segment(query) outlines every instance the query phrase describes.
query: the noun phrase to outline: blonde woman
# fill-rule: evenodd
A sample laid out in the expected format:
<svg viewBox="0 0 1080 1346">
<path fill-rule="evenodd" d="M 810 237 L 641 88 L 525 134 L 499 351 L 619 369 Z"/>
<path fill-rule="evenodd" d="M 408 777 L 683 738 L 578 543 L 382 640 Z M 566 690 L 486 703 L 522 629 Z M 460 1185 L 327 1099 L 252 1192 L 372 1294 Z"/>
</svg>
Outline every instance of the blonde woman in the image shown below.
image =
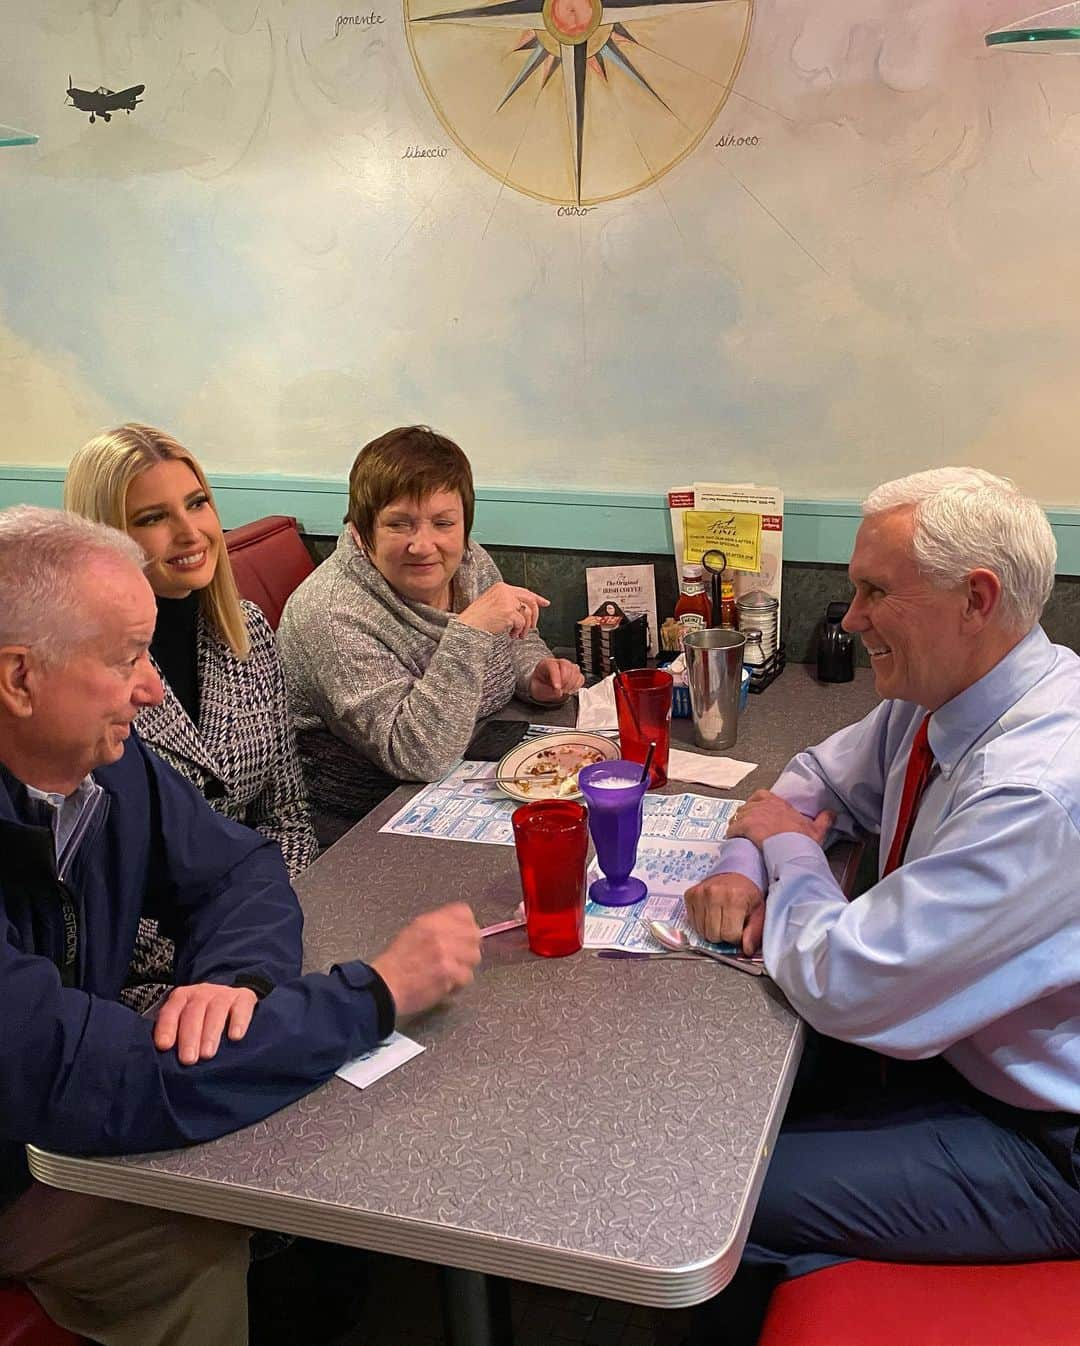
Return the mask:
<svg viewBox="0 0 1080 1346">
<path fill-rule="evenodd" d="M 306 867 L 318 854 L 298 764 L 283 680 L 272 631 L 258 607 L 238 596 L 211 490 L 194 455 L 164 431 L 131 422 L 97 436 L 76 452 L 65 480 L 64 507 L 89 518 L 122 529 L 140 544 L 148 557 L 146 574 L 157 598 L 158 616 L 151 653 L 166 688 L 164 701 L 141 712 L 135 725 L 142 739 L 190 781 L 218 811 L 279 843 L 291 877 Z M 168 981 L 173 948 L 144 921 L 131 980 L 143 983 Z M 153 997 L 130 992 L 124 997 L 139 1008 Z"/>
</svg>

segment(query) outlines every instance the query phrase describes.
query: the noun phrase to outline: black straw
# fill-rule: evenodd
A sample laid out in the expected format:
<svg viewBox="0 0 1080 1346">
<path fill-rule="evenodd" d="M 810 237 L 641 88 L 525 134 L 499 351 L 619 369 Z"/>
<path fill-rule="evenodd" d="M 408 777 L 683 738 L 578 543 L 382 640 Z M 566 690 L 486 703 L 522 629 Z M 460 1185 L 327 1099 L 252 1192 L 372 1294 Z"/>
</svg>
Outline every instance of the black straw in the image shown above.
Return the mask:
<svg viewBox="0 0 1080 1346">
<path fill-rule="evenodd" d="M 640 782 L 645 782 L 648 780 L 651 766 L 655 751 L 657 745 L 655 741 L 650 741 L 647 753 L 640 778 Z"/>
</svg>

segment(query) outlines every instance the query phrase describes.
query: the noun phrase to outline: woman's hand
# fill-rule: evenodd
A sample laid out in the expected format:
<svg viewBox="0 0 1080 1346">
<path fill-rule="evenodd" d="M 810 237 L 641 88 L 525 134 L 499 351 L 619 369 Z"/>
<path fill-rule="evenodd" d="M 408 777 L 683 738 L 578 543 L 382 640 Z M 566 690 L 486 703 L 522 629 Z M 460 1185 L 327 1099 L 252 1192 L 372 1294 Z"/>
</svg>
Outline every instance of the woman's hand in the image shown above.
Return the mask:
<svg viewBox="0 0 1080 1346">
<path fill-rule="evenodd" d="M 532 673 L 529 686 L 529 694 L 532 700 L 543 703 L 561 701 L 584 685 L 584 677 L 577 665 L 567 660 L 551 657 L 539 660 Z"/>
<path fill-rule="evenodd" d="M 513 638 L 521 638 L 536 627 L 541 607 L 549 606 L 548 600 L 530 590 L 499 581 L 491 586 L 459 614 L 457 619 L 467 625 L 494 635 L 508 634 Z"/>
</svg>

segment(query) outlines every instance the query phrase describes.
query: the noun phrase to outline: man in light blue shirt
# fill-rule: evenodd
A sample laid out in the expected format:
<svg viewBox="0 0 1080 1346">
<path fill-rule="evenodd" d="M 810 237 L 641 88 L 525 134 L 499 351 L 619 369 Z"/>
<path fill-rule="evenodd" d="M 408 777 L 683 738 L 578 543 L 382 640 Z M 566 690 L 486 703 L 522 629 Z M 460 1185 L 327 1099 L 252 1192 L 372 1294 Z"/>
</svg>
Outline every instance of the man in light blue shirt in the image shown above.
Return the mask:
<svg viewBox="0 0 1080 1346">
<path fill-rule="evenodd" d="M 746 953 L 763 947 L 766 966 L 791 1003 L 821 1035 L 828 1068 L 796 1103 L 781 1134 L 734 1289 L 723 1295 L 726 1341 L 752 1341 L 768 1289 L 776 1280 L 847 1256 L 899 1261 L 986 1262 L 1080 1256 L 1080 1194 L 1075 1150 L 1080 1110 L 1080 658 L 1047 638 L 1037 623 L 1053 583 L 1056 549 L 1045 513 L 1002 479 L 975 469 L 936 469 L 883 485 L 867 499 L 849 570 L 856 592 L 844 624 L 863 638 L 883 703 L 864 720 L 794 758 L 770 791 L 759 791 L 735 814 L 717 874 L 686 893 L 691 920 L 708 938 L 740 940 Z M 869 833 L 880 836 L 880 881 L 849 905 L 833 879 L 822 848 L 831 838 Z M 929 779 L 921 791 L 909 766 L 916 733 L 928 715 Z M 840 1042 L 879 1054 L 837 1050 Z M 907 777 L 911 809 L 900 807 Z"/>
</svg>

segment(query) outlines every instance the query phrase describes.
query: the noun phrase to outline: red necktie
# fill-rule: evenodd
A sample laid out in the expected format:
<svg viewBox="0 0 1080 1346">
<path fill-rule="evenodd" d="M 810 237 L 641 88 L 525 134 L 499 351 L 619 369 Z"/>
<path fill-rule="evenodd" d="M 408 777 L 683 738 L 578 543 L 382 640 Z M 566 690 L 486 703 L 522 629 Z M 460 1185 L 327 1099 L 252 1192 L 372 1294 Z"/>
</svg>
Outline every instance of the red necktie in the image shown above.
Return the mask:
<svg viewBox="0 0 1080 1346">
<path fill-rule="evenodd" d="M 882 876 L 886 877 L 902 863 L 918 807 L 934 767 L 934 757 L 928 743 L 928 728 L 930 716 L 926 715 L 914 737 L 906 770 L 896 826 L 888 858 Z"/>
</svg>

